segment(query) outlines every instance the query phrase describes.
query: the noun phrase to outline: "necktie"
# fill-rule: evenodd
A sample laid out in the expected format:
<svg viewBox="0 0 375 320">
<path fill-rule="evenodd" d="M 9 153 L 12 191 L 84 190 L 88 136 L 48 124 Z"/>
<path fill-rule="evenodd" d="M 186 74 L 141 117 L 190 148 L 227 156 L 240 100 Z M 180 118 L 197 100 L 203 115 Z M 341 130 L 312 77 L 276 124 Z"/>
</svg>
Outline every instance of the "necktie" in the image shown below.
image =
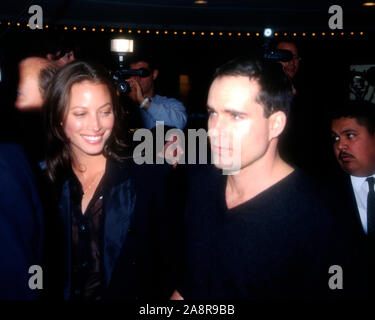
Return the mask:
<svg viewBox="0 0 375 320">
<path fill-rule="evenodd" d="M 367 199 L 367 217 L 368 235 L 371 241 L 375 241 L 375 198 L 374 183 L 375 179 L 374 177 L 370 177 L 365 180 L 368 182 L 369 187 L 369 191 Z"/>
</svg>

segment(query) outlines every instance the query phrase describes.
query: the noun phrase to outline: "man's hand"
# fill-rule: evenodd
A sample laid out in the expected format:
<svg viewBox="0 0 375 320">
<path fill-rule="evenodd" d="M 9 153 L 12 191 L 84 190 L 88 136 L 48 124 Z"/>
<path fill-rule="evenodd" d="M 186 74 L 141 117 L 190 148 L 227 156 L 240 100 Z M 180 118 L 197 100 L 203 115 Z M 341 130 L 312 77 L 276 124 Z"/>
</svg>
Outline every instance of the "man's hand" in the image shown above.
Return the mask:
<svg viewBox="0 0 375 320">
<path fill-rule="evenodd" d="M 184 153 L 184 151 L 181 145 L 181 143 L 178 135 L 172 135 L 167 138 L 168 142 L 164 145 L 164 149 L 163 152 L 158 152 L 157 156 L 164 158 L 170 162 L 171 162 L 173 168 L 176 168 L 181 157 Z M 169 147 L 173 144 L 174 145 L 173 147 Z"/>
<path fill-rule="evenodd" d="M 138 82 L 134 79 L 128 79 L 127 81 L 130 86 L 131 91 L 130 92 L 128 96 L 130 99 L 139 104 L 141 104 L 144 100 L 145 98 L 143 94 L 142 89 Z"/>
<path fill-rule="evenodd" d="M 175 290 L 170 298 L 170 300 L 184 300 L 184 299 L 177 290 Z"/>
</svg>

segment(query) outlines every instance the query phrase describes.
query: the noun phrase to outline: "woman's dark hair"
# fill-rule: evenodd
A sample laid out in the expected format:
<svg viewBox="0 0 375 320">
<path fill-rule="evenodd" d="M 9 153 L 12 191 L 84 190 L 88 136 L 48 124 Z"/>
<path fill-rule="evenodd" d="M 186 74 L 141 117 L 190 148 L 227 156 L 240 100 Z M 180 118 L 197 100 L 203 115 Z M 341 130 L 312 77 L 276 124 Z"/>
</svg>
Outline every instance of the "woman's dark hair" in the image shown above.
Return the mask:
<svg viewBox="0 0 375 320">
<path fill-rule="evenodd" d="M 272 62 L 263 61 L 259 59 L 247 57 L 238 57 L 224 64 L 216 69 L 213 79 L 214 79 L 224 76 L 244 76 L 257 81 L 260 86 L 260 90 L 256 99 L 264 108 L 264 115 L 267 118 L 276 111 L 281 111 L 288 115 L 293 96 L 292 91 L 292 86 L 290 81 L 283 71 L 281 64 Z"/>
<path fill-rule="evenodd" d="M 69 141 L 65 134 L 63 125 L 62 124 L 67 113 L 67 109 L 70 98 L 72 85 L 86 81 L 99 84 L 104 84 L 108 89 L 110 94 L 114 116 L 114 126 L 112 132 L 105 145 L 103 152 L 105 157 L 120 160 L 122 151 L 126 146 L 120 137 L 124 135 L 125 131 L 122 110 L 119 104 L 117 93 L 114 85 L 107 70 L 101 66 L 86 62 L 81 61 L 77 61 L 66 65 L 56 73 L 47 89 L 44 105 L 45 120 L 47 139 L 47 149 L 46 161 L 48 177 L 54 182 L 61 182 L 65 171 L 71 169 L 71 153 Z"/>
</svg>

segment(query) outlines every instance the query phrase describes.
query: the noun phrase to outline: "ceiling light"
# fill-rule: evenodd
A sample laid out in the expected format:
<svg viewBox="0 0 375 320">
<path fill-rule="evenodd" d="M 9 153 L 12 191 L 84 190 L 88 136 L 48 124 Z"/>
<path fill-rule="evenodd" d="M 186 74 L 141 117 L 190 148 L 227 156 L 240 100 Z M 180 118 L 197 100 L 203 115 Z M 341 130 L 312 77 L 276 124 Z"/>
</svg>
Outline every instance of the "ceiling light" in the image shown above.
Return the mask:
<svg viewBox="0 0 375 320">
<path fill-rule="evenodd" d="M 265 28 L 264 31 L 264 37 L 268 37 L 267 38 L 272 36 L 273 32 L 271 28 Z"/>
<path fill-rule="evenodd" d="M 205 0 L 195 0 L 194 3 L 195 4 L 206 4 L 209 2 Z"/>
<path fill-rule="evenodd" d="M 375 2 L 366 2 L 361 5 L 365 6 L 375 6 Z"/>
</svg>

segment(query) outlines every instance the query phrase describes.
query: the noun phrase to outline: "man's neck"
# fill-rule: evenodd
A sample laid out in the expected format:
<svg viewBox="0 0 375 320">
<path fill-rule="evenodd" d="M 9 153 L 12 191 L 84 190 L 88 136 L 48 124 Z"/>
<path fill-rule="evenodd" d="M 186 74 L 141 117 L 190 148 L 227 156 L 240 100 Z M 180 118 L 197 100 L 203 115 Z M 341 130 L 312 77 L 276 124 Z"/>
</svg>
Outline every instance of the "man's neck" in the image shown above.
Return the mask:
<svg viewBox="0 0 375 320">
<path fill-rule="evenodd" d="M 144 97 L 151 98 L 155 95 L 155 92 L 153 87 L 152 89 L 147 92 L 143 93 Z"/>
<path fill-rule="evenodd" d="M 226 190 L 227 207 L 230 208 L 238 205 L 253 198 L 290 174 L 294 169 L 280 158 L 279 154 L 277 152 L 275 156 L 267 161 L 257 161 L 250 165 L 240 170 L 237 174 L 228 176 Z"/>
</svg>

